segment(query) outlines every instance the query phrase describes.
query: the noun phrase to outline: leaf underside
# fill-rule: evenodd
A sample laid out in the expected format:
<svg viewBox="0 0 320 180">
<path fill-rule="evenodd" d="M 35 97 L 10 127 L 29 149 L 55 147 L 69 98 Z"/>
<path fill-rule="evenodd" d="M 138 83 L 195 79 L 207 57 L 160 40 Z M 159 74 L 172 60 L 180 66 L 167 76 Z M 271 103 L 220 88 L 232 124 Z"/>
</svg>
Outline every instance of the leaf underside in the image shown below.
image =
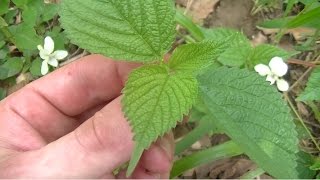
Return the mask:
<svg viewBox="0 0 320 180">
<path fill-rule="evenodd" d="M 225 131 L 246 153 L 251 158 L 260 166 L 276 178 L 297 178 L 296 165 L 296 154 L 298 150 L 298 142 L 294 124 L 289 109 L 282 99 L 280 95 L 273 87 L 266 83 L 264 79 L 254 72 L 250 72 L 247 70 L 241 70 L 237 68 L 227 68 L 223 67 L 215 70 L 210 70 L 210 68 L 198 78 L 200 86 L 200 93 L 209 110 L 211 115 L 220 129 Z"/>
<path fill-rule="evenodd" d="M 312 73 L 308 81 L 306 89 L 301 93 L 297 100 L 302 101 L 309 101 L 320 100 L 320 68 L 316 68 Z"/>
<path fill-rule="evenodd" d="M 127 174 L 130 175 L 134 169 L 144 149 L 148 148 L 152 142 L 175 126 L 178 121 L 182 119 L 184 114 L 187 114 L 197 96 L 198 90 L 197 82 L 193 75 L 171 72 L 166 64 L 161 65 L 152 65 L 144 66 L 133 71 L 130 76 L 123 91 L 124 95 L 122 102 L 124 111 L 129 120 L 134 132 L 135 148 L 134 153 L 130 162 Z"/>
<path fill-rule="evenodd" d="M 160 60 L 171 46 L 175 36 L 175 23 L 174 18 L 175 12 L 172 0 L 84 0 L 65 0 L 62 2 L 61 17 L 61 22 L 66 31 L 67 35 L 71 39 L 73 43 L 93 53 L 98 53 L 116 59 L 121 60 L 145 62 Z"/>
</svg>

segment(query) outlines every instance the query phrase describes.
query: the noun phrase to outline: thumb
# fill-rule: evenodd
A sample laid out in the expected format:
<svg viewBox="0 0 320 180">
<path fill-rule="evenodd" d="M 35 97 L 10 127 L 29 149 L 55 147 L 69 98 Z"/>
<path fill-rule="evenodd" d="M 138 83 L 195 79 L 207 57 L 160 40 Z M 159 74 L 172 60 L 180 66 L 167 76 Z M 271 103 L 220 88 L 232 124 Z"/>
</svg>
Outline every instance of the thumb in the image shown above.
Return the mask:
<svg viewBox="0 0 320 180">
<path fill-rule="evenodd" d="M 112 171 L 120 166 L 129 160 L 133 149 L 132 133 L 129 125 L 121 111 L 120 96 L 97 113 L 72 132 L 39 150 L 22 153 L 14 159 L 15 173 L 19 172 L 18 174 L 25 178 L 39 177 L 44 178 L 51 178 L 55 177 L 64 178 L 98 178 L 110 173 L 110 178 L 112 178 Z M 13 174 L 16 178 L 17 174 Z M 16 170 L 18 166 L 20 169 Z"/>
</svg>

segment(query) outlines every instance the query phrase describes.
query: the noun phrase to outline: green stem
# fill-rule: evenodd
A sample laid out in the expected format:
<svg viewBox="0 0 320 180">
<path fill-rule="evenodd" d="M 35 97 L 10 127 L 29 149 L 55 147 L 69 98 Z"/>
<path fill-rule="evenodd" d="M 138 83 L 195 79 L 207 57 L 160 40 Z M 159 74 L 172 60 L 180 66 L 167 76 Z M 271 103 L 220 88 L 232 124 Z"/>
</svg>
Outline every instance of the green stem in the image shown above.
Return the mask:
<svg viewBox="0 0 320 180">
<path fill-rule="evenodd" d="M 253 170 L 252 170 L 240 177 L 240 179 L 253 179 L 265 173 L 265 171 L 261 168 L 257 168 Z"/>
<path fill-rule="evenodd" d="M 201 119 L 199 125 L 186 135 L 183 139 L 178 142 L 177 141 L 175 153 L 177 155 L 179 154 L 196 142 L 197 140 L 201 138 L 211 130 L 213 129 L 211 123 L 212 122 L 207 121 L 203 119 L 202 121 Z"/>
<path fill-rule="evenodd" d="M 293 104 L 289 98 L 287 94 L 284 94 L 284 96 L 286 100 L 289 104 L 291 108 L 299 120 L 300 122 L 303 126 L 307 132 L 311 139 L 314 144 L 319 151 L 320 151 L 320 148 L 318 144 L 308 128 L 295 108 Z"/>
<path fill-rule="evenodd" d="M 233 141 L 229 141 L 222 144 L 212 147 L 208 149 L 197 152 L 183 158 L 179 160 L 175 161 L 171 173 L 170 178 L 174 178 L 181 174 L 187 170 L 191 169 L 200 165 L 214 161 L 226 158 L 228 158 L 242 154 L 243 154 L 243 149 L 242 151 L 238 145 L 236 145 Z"/>
<path fill-rule="evenodd" d="M 177 23 L 181 25 L 182 26 L 187 29 L 194 38 L 194 39 L 198 41 L 202 41 L 205 38 L 204 35 L 199 27 L 194 23 L 193 23 L 191 19 L 190 19 L 181 12 L 179 11 L 177 11 L 175 19 L 176 19 Z"/>
<path fill-rule="evenodd" d="M 16 44 L 13 42 L 15 42 L 13 38 L 13 36 L 11 32 L 9 31 L 8 26 L 8 25 L 2 17 L 0 17 L 0 29 L 3 34 L 6 38 L 7 40 L 14 44 Z"/>
</svg>

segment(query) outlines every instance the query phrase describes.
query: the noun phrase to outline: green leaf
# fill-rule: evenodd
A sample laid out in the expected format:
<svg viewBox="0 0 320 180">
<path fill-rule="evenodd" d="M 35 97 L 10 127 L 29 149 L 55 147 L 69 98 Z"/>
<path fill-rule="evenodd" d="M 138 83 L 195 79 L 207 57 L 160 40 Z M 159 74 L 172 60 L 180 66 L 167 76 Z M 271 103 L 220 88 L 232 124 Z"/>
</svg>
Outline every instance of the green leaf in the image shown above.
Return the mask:
<svg viewBox="0 0 320 180">
<path fill-rule="evenodd" d="M 20 58 L 10 58 L 12 59 L 8 59 L 4 64 L 0 66 L 0 80 L 3 80 L 18 74 L 22 69 L 24 64 L 22 59 Z"/>
<path fill-rule="evenodd" d="M 215 43 L 212 41 L 203 41 L 199 43 L 197 43 L 187 44 L 179 47 L 175 50 L 169 62 L 169 66 L 171 70 L 177 71 L 195 73 L 199 72 L 201 69 L 210 65 L 215 61 L 221 52 L 223 48 L 221 48 L 221 44 Z"/>
<path fill-rule="evenodd" d="M 199 125 L 196 127 L 186 135 L 179 141 L 176 144 L 175 154 L 178 155 L 188 148 L 197 141 L 205 135 L 209 133 L 216 133 L 214 134 L 220 133 L 219 129 L 218 128 L 214 126 L 213 121 L 210 119 L 213 117 L 209 116 L 206 116 L 205 114 L 204 118 L 203 116 L 199 122 Z"/>
<path fill-rule="evenodd" d="M 253 68 L 255 65 L 260 63 L 264 64 L 268 64 L 271 59 L 276 56 L 286 59 L 292 55 L 290 54 L 284 50 L 272 45 L 264 44 L 258 46 L 254 48 L 251 47 L 250 44 L 243 44 L 241 45 L 232 47 L 225 51 L 218 59 L 218 61 L 222 63 L 224 65 L 234 67 L 240 67 L 246 64 L 248 68 Z"/>
<path fill-rule="evenodd" d="M 320 69 L 319 67 L 314 70 L 309 78 L 307 83 L 307 87 L 305 89 L 299 96 L 297 99 L 297 100 L 302 101 L 307 101 L 320 100 Z"/>
<path fill-rule="evenodd" d="M 300 26 L 304 26 L 311 27 L 319 29 L 320 27 L 319 21 L 320 17 L 320 7 L 313 9 L 304 13 L 301 13 L 294 18 L 293 20 L 289 21 L 286 25 L 287 28 L 295 28 Z"/>
<path fill-rule="evenodd" d="M 10 10 L 6 13 L 4 17 L 5 21 L 9 24 L 14 24 L 15 18 L 18 12 L 18 9 L 14 9 Z"/>
<path fill-rule="evenodd" d="M 208 29 L 202 28 L 203 31 L 207 39 L 209 39 L 216 42 L 224 42 L 224 48 L 223 46 L 224 51 L 221 51 L 221 56 L 219 53 L 219 56 L 218 61 L 224 65 L 231 66 L 241 67 L 247 60 L 249 55 L 250 55 L 252 49 L 249 41 L 246 36 L 242 33 L 233 29 L 224 28 L 220 28 Z"/>
<path fill-rule="evenodd" d="M 48 21 L 54 18 L 58 13 L 59 6 L 56 4 L 45 4 L 44 9 L 42 16 L 42 21 Z"/>
<path fill-rule="evenodd" d="M 220 57 L 219 55 L 218 61 L 224 65 L 234 67 L 240 67 L 246 63 L 250 57 L 251 54 L 253 50 L 250 44 L 243 44 L 240 46 L 232 46 L 225 51 Z"/>
<path fill-rule="evenodd" d="M 182 120 L 184 114 L 186 115 L 197 97 L 198 89 L 197 82 L 192 74 L 176 73 L 171 71 L 166 65 L 162 65 L 148 65 L 135 70 L 131 73 L 124 89 L 123 105 L 123 109 L 133 129 L 135 144 L 135 149 L 128 168 L 127 175 L 131 174 L 135 167 L 144 149 L 148 148 L 152 142 L 172 128 L 175 127 L 178 121 Z"/>
<path fill-rule="evenodd" d="M 120 60 L 147 62 L 161 60 L 163 56 L 170 48 L 175 36 L 175 23 L 174 18 L 175 14 L 174 5 L 172 0 L 119 0 L 68 0 L 62 2 L 61 20 L 62 26 L 66 29 L 66 33 L 73 43 L 94 53 L 98 53 Z"/>
<path fill-rule="evenodd" d="M 314 179 L 312 178 L 316 175 L 316 171 L 314 171 L 310 166 L 315 163 L 314 158 L 313 156 L 305 152 L 301 151 L 299 151 L 297 155 L 298 159 L 297 158 L 298 164 L 297 169 L 299 174 L 299 178 L 302 179 Z"/>
<path fill-rule="evenodd" d="M 218 42 L 225 42 L 227 47 L 231 47 L 238 46 L 244 44 L 249 44 L 249 41 L 246 36 L 242 33 L 236 30 L 227 28 L 220 28 L 208 29 L 202 28 L 203 33 L 205 34 L 205 38 L 208 39 Z"/>
<path fill-rule="evenodd" d="M 177 11 L 175 18 L 178 23 L 189 31 L 190 33 L 196 40 L 201 41 L 205 38 L 203 33 L 199 27 L 192 21 L 193 20 L 182 13 L 184 12 L 180 11 Z"/>
<path fill-rule="evenodd" d="M 24 23 L 27 24 L 29 25 L 27 26 L 32 26 L 32 27 L 36 26 L 40 19 L 40 15 L 42 14 L 44 3 L 44 1 L 40 0 L 34 0 L 36 1 L 31 1 L 25 8 L 22 13 L 22 18 Z"/>
<path fill-rule="evenodd" d="M 7 93 L 5 89 L 0 87 L 0 100 L 4 99 L 5 98 Z"/>
<path fill-rule="evenodd" d="M 264 22 L 259 25 L 260 27 L 269 28 L 288 28 L 288 29 L 300 27 L 308 27 L 315 28 L 319 29 L 320 27 L 319 23 L 320 13 L 320 7 L 318 7 L 316 8 L 311 10 L 304 13 L 302 13 L 296 16 L 293 16 L 276 19 L 270 20 Z"/>
<path fill-rule="evenodd" d="M 25 8 L 26 6 L 31 0 L 12 0 L 12 1 L 17 7 L 21 8 Z"/>
<path fill-rule="evenodd" d="M 1 29 L 3 27 L 9 26 L 8 25 L 4 19 L 0 16 L 0 25 Z"/>
<path fill-rule="evenodd" d="M 239 146 L 232 141 L 228 141 L 220 145 L 215 146 L 198 152 L 194 153 L 179 160 L 175 161 L 171 172 L 170 177 L 172 179 L 176 177 L 184 172 L 188 170 L 207 163 L 222 159 L 229 158 L 242 154 L 243 152 Z"/>
<path fill-rule="evenodd" d="M 289 58 L 292 54 L 289 53 L 283 49 L 282 49 L 278 47 L 267 44 L 262 44 L 253 49 L 254 50 L 252 55 L 250 58 L 248 63 L 252 65 L 255 65 L 260 63 L 264 64 L 268 64 L 269 62 L 272 58 L 277 56 L 282 58 L 285 59 Z"/>
<path fill-rule="evenodd" d="M 25 50 L 37 50 L 37 45 L 38 45 L 42 43 L 42 38 L 36 34 L 36 33 L 33 27 L 28 25 L 29 24 L 22 23 L 21 24 L 12 26 L 9 27 L 10 32 L 14 35 L 15 42 L 18 49 L 22 51 Z"/>
<path fill-rule="evenodd" d="M 32 75 L 37 77 L 38 76 L 42 76 L 41 71 L 41 67 L 42 61 L 38 58 L 34 60 L 33 60 L 31 65 L 30 69 L 29 69 Z"/>
<path fill-rule="evenodd" d="M 275 88 L 269 85 L 264 78 L 253 72 L 243 69 L 222 67 L 215 70 L 208 68 L 206 72 L 199 76 L 200 89 L 200 93 L 212 116 L 215 124 L 229 136 L 244 150 L 246 154 L 262 168 L 276 178 L 297 178 L 297 173 L 296 168 L 297 164 L 296 159 L 296 154 L 298 151 L 298 141 L 292 116 L 288 107 Z"/>
<path fill-rule="evenodd" d="M 9 8 L 10 0 L 1 0 L 0 3 L 0 15 L 2 15 L 8 12 Z"/>
</svg>

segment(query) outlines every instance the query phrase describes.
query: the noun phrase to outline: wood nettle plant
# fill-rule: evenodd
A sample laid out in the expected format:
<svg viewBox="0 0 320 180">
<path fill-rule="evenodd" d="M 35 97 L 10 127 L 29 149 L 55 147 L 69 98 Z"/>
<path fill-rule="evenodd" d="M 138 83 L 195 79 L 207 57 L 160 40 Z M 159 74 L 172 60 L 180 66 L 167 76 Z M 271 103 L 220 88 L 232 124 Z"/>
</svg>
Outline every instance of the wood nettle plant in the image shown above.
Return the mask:
<svg viewBox="0 0 320 180">
<path fill-rule="evenodd" d="M 93 53 L 99 53 L 117 60 L 140 62 L 145 64 L 131 73 L 123 90 L 124 95 L 122 103 L 124 113 L 132 127 L 134 134 L 135 148 L 128 168 L 127 175 L 131 174 L 143 152 L 154 141 L 172 128 L 187 115 L 198 98 L 202 101 L 207 110 L 205 113 L 216 127 L 225 133 L 253 160 L 262 168 L 276 178 L 298 178 L 297 164 L 298 141 L 292 116 L 280 93 L 253 70 L 254 64 L 265 63 L 275 56 L 287 58 L 289 54 L 270 45 L 263 45 L 253 48 L 246 37 L 242 33 L 231 30 L 220 28 L 210 32 L 205 31 L 206 40 L 177 47 L 168 62 L 164 61 L 163 57 L 170 49 L 175 37 L 176 24 L 175 19 L 176 13 L 173 0 L 64 0 L 61 4 L 60 21 L 68 36 L 74 44 Z"/>
</svg>

